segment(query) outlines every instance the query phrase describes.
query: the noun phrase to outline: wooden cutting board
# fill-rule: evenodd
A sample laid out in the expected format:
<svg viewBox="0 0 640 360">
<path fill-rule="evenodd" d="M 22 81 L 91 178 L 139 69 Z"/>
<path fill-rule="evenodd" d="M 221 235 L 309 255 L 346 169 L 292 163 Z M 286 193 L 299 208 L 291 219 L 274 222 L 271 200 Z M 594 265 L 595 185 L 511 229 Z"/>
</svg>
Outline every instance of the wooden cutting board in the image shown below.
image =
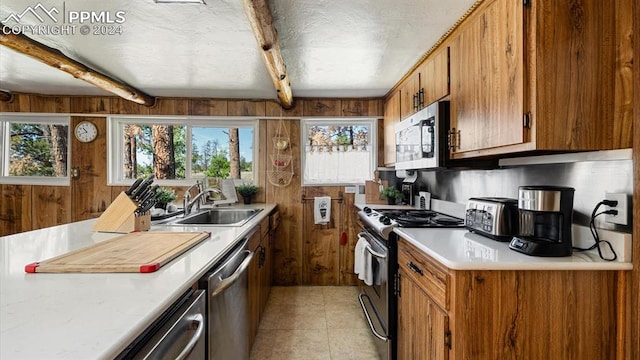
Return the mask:
<svg viewBox="0 0 640 360">
<path fill-rule="evenodd" d="M 28 273 L 67 273 L 71 272 L 90 273 L 113 273 L 124 272 L 145 273 L 154 272 L 167 263 L 210 236 L 209 232 L 137 232 L 120 236 L 46 260 L 26 265 L 24 270 Z"/>
</svg>

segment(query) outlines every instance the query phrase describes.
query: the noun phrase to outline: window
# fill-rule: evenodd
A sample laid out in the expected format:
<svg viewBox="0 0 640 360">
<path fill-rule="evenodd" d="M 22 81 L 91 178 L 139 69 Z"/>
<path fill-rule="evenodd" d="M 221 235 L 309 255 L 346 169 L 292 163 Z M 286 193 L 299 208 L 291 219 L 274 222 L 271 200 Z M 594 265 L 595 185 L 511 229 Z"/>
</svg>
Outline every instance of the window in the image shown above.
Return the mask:
<svg viewBox="0 0 640 360">
<path fill-rule="evenodd" d="M 257 168 L 254 143 L 257 138 L 257 120 L 227 120 L 195 118 L 110 117 L 108 125 L 110 135 L 108 148 L 109 160 L 109 184 L 120 185 L 130 184 L 132 179 L 154 175 L 157 183 L 165 185 L 181 185 L 192 184 L 194 179 L 209 177 L 232 179 L 255 180 Z"/>
<path fill-rule="evenodd" d="M 376 141 L 377 137 L 376 130 L 376 120 L 340 120 L 302 120 L 302 139 L 306 139 L 305 145 L 302 149 L 303 167 L 303 185 L 351 184 L 364 182 L 373 178 L 373 171 L 376 165 L 377 151 Z"/>
<path fill-rule="evenodd" d="M 2 139 L 0 153 L 2 160 L 0 164 L 0 183 L 45 185 L 69 185 L 69 138 L 70 134 L 69 130 L 70 118 L 65 116 L 27 115 L 0 115 L 0 138 Z"/>
</svg>

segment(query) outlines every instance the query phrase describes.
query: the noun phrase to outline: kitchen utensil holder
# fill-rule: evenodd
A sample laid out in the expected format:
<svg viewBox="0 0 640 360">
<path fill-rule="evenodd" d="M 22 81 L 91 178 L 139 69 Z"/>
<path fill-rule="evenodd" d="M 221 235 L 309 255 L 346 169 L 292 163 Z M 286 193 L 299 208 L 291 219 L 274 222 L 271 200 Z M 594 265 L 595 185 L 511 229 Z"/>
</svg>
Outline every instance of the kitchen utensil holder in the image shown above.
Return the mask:
<svg viewBox="0 0 640 360">
<path fill-rule="evenodd" d="M 137 204 L 128 197 L 123 191 L 116 198 L 95 222 L 93 226 L 94 231 L 102 232 L 123 233 L 129 233 L 137 231 L 146 231 L 150 229 L 151 218 L 150 211 L 143 214 L 136 214 Z"/>
</svg>

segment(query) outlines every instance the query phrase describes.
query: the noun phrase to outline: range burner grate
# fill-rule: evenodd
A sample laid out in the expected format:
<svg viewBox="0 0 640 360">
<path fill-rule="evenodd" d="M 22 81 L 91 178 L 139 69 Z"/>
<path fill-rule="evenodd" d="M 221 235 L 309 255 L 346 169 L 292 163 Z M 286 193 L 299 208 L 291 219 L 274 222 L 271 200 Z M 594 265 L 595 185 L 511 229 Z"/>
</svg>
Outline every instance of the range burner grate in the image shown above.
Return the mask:
<svg viewBox="0 0 640 360">
<path fill-rule="evenodd" d="M 464 220 L 450 216 L 431 210 L 383 210 L 379 212 L 383 215 L 392 219 L 401 227 L 460 227 L 464 226 Z"/>
</svg>

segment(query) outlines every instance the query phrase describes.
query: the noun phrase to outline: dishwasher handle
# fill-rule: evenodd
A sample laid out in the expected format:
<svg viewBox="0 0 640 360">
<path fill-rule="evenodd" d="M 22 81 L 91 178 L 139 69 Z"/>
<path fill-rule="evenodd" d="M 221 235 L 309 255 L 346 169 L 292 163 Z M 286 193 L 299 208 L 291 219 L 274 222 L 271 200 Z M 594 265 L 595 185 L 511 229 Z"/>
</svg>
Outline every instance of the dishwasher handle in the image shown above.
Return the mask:
<svg viewBox="0 0 640 360">
<path fill-rule="evenodd" d="M 220 277 L 220 281 L 212 292 L 211 296 L 215 297 L 224 291 L 235 283 L 242 275 L 248 267 L 254 255 L 254 253 L 249 250 L 245 250 L 241 252 L 247 254 L 245 258 L 233 274 L 226 278 Z"/>
<path fill-rule="evenodd" d="M 202 313 L 197 313 L 190 316 L 181 318 L 176 320 L 167 331 L 160 336 L 156 343 L 148 346 L 148 352 L 136 355 L 133 359 L 141 359 L 145 360 L 160 359 L 167 353 L 174 353 L 173 347 L 180 343 L 180 338 L 185 332 L 185 330 L 192 330 L 195 326 L 195 331 L 178 355 L 174 358 L 178 360 L 186 360 L 192 353 L 196 347 L 198 342 L 203 336 L 205 328 L 205 319 Z"/>
<path fill-rule="evenodd" d="M 205 323 L 204 318 L 202 314 L 196 314 L 190 319 L 194 325 L 197 324 L 196 330 L 191 338 L 184 348 L 176 358 L 176 360 L 182 360 L 186 359 L 188 355 L 192 352 L 202 335 L 204 328 Z"/>
</svg>

